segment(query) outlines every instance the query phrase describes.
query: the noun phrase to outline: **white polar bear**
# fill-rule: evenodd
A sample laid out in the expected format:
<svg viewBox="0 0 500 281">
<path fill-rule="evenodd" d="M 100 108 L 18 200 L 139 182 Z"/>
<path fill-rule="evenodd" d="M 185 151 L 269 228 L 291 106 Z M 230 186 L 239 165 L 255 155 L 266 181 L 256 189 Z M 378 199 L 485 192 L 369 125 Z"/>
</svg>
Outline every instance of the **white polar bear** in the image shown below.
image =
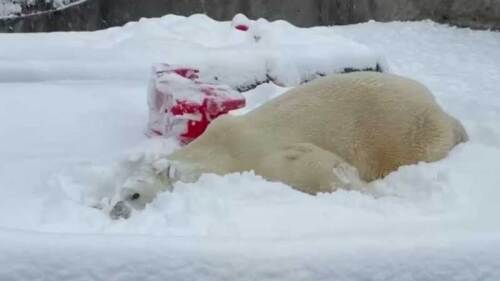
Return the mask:
<svg viewBox="0 0 500 281">
<path fill-rule="evenodd" d="M 330 192 L 340 187 L 347 187 L 358 179 L 367 182 L 383 177 L 403 165 L 415 164 L 420 161 L 431 162 L 444 158 L 455 145 L 468 139 L 467 135 L 460 122 L 442 110 L 428 89 L 416 81 L 395 75 L 372 72 L 354 72 L 356 73 L 331 75 L 297 87 L 243 116 L 223 116 L 211 123 L 206 132 L 193 142 L 163 159 L 150 164 L 142 163 L 152 168 L 146 173 L 148 180 L 139 181 L 124 188 L 120 202 L 111 212 L 114 217 L 124 216 L 122 210 L 127 210 L 129 204 L 137 208 L 142 208 L 160 191 L 167 189 L 173 181 L 194 181 L 203 173 L 225 174 L 252 170 L 270 181 L 280 181 L 306 193 Z"/>
</svg>

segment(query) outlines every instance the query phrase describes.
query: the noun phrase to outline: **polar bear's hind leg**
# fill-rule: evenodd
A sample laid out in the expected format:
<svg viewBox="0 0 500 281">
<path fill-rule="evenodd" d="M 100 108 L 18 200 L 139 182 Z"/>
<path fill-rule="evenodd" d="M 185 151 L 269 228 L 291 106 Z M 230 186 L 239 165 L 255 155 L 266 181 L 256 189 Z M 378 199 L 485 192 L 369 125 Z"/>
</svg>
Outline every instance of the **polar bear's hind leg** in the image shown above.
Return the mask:
<svg viewBox="0 0 500 281">
<path fill-rule="evenodd" d="M 297 143 L 290 145 L 286 145 L 269 155 L 263 158 L 256 168 L 255 172 L 270 180 L 283 182 L 300 191 L 311 194 L 316 194 L 320 192 L 331 192 L 340 187 L 347 188 L 360 183 L 359 177 L 356 169 L 334 153 L 330 152 L 310 143 Z"/>
</svg>

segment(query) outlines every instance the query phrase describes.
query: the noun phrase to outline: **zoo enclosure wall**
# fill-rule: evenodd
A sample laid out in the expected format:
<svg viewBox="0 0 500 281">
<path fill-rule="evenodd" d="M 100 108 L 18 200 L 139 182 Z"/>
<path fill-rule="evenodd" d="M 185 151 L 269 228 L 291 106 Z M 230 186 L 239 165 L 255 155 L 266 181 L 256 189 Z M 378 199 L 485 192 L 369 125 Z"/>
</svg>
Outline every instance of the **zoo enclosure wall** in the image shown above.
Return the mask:
<svg viewBox="0 0 500 281">
<path fill-rule="evenodd" d="M 370 20 L 383 21 L 401 21 L 429 19 L 443 23 L 479 29 L 491 29 L 500 30 L 500 0 L 85 0 L 76 2 L 62 9 L 40 11 L 25 15 L 0 19 L 0 32 L 38 32 L 80 30 L 91 31 L 124 24 L 130 21 L 135 21 L 143 17 L 157 17 L 167 14 L 189 15 L 197 13 L 203 13 L 218 20 L 229 20 L 237 13 L 242 13 L 251 18 L 263 17 L 269 20 L 283 19 L 299 26 L 349 24 L 363 22 Z"/>
</svg>

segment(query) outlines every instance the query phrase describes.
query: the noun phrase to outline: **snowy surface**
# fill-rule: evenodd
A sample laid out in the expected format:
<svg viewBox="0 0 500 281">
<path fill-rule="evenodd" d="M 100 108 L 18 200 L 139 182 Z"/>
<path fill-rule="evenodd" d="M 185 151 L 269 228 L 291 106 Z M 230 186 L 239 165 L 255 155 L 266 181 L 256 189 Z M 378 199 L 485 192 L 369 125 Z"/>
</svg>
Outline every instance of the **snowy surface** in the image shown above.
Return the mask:
<svg viewBox="0 0 500 281">
<path fill-rule="evenodd" d="M 0 0 L 0 18 L 3 17 L 11 16 L 13 15 L 20 14 L 22 9 L 20 4 L 16 2 L 14 2 L 11 0 Z"/>
<path fill-rule="evenodd" d="M 267 182 L 251 173 L 235 174 L 222 177 L 207 174 L 194 184 L 178 184 L 173 192 L 161 194 L 146 210 L 133 214 L 129 220 L 112 221 L 103 212 L 91 207 L 100 197 L 111 194 L 122 178 L 120 162 L 139 150 L 151 154 L 166 153 L 178 147 L 171 141 L 147 140 L 143 134 L 147 119 L 146 93 L 149 71 L 147 64 L 153 59 L 180 57 L 198 50 L 201 57 L 207 46 L 224 48 L 233 35 L 223 32 L 228 23 L 201 23 L 202 17 L 185 18 L 169 16 L 93 33 L 19 34 L 0 35 L 0 234 L 0 280 L 372 280 L 500 280 L 500 168 L 500 33 L 453 28 L 428 22 L 406 23 L 370 23 L 340 27 L 319 27 L 297 31 L 297 36 L 325 37 L 341 35 L 366 45 L 385 56 L 392 72 L 416 79 L 428 85 L 444 108 L 463 122 L 472 140 L 453 150 L 447 158 L 435 163 L 407 166 L 374 183 L 371 193 L 346 191 L 310 196 L 291 189 L 283 184 Z M 264 84 L 246 94 L 250 109 L 280 94 L 285 89 L 269 84 Z M 269 30 L 292 40 L 296 33 L 281 34 L 280 23 Z M 227 57 L 228 64 L 239 58 Z"/>
<path fill-rule="evenodd" d="M 47 8 L 62 9 L 72 4 L 82 3 L 87 0 L 0 0 L 0 18 L 9 17 L 14 17 L 22 15 L 36 13 L 45 11 L 40 11 L 35 8 L 37 3 L 35 2 L 40 2 L 37 4 L 45 4 Z M 24 6 L 29 11 L 22 11 Z"/>
<path fill-rule="evenodd" d="M 113 28 L 103 31 L 91 33 L 71 33 L 35 34 L 27 38 L 21 35 L 11 37 L 9 45 L 15 44 L 16 48 L 9 49 L 5 59 L 0 66 L 0 81 L 10 82 L 74 80 L 143 80 L 149 77 L 151 64 L 161 62 L 198 68 L 203 81 L 214 83 L 223 83 L 235 88 L 247 89 L 271 79 L 283 85 L 292 86 L 313 78 L 319 74 L 341 72 L 346 68 L 362 69 L 369 68 L 375 69 L 378 65 L 385 66 L 381 56 L 367 47 L 338 36 L 333 31 L 317 32 L 297 28 L 284 21 L 270 23 L 265 20 L 252 21 L 247 32 L 238 31 L 227 22 L 214 21 L 203 15 L 193 15 L 187 21 L 184 17 L 171 16 L 158 20 L 144 20 L 127 24 L 122 28 Z M 23 58 L 22 64 L 18 60 L 19 56 Z"/>
</svg>

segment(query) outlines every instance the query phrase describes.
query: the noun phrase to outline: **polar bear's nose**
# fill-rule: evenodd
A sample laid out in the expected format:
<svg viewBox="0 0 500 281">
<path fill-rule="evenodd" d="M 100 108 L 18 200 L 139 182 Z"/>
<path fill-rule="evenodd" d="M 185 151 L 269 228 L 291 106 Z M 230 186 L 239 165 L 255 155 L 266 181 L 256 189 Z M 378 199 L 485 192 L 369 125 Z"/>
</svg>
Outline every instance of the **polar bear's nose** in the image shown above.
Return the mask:
<svg viewBox="0 0 500 281">
<path fill-rule="evenodd" d="M 111 219 L 116 220 L 121 218 L 125 219 L 129 218 L 131 213 L 131 209 L 130 207 L 126 205 L 124 201 L 121 201 L 117 202 L 110 212 L 110 215 Z"/>
</svg>

